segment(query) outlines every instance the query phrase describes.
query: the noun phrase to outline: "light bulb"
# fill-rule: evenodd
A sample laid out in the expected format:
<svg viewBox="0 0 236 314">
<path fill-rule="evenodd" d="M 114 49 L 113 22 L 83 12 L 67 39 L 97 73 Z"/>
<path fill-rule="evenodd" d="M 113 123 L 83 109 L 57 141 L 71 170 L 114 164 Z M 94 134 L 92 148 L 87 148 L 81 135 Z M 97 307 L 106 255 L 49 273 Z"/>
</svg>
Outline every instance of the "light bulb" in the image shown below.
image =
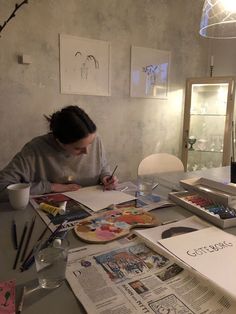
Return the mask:
<svg viewBox="0 0 236 314">
<path fill-rule="evenodd" d="M 230 13 L 235 13 L 236 11 L 236 1 L 234 0 L 221 0 L 221 3 L 225 10 L 226 10 Z"/>
</svg>

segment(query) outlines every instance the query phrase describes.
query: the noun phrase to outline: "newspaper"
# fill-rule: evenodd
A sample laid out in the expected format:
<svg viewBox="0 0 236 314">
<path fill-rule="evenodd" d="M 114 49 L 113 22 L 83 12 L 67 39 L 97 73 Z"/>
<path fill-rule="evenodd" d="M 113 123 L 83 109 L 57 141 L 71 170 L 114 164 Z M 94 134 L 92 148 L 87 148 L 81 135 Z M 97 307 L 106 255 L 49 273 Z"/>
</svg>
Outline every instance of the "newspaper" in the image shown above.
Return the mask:
<svg viewBox="0 0 236 314">
<path fill-rule="evenodd" d="M 69 251 L 68 263 L 66 273 L 66 278 L 76 296 L 89 314 L 117 314 L 146 313 L 191 314 L 236 314 L 236 300 L 224 292 L 196 274 L 192 274 L 189 270 L 185 270 L 175 263 L 147 247 L 140 239 L 134 239 L 128 243 L 122 244 L 117 242 L 104 246 L 91 245 L 87 247 L 76 248 Z"/>
<path fill-rule="evenodd" d="M 175 260 L 179 265 L 199 273 L 210 280 L 236 298 L 236 284 L 235 280 L 236 272 L 235 264 L 236 254 L 236 237 L 233 235 L 213 226 L 196 216 L 192 216 L 190 217 L 167 225 L 139 230 L 137 229 L 133 232 L 139 237 L 150 247 L 155 250 L 158 248 L 158 251 L 166 256 Z"/>
</svg>

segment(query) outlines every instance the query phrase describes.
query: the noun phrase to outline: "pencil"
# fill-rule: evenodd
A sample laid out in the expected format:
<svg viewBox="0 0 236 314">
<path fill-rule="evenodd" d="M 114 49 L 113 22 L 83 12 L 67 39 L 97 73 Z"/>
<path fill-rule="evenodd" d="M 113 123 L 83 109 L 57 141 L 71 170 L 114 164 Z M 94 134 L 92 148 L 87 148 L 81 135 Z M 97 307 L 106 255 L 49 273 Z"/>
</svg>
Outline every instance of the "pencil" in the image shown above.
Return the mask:
<svg viewBox="0 0 236 314">
<path fill-rule="evenodd" d="M 111 175 L 109 176 L 108 181 L 112 180 L 113 177 L 115 172 L 118 167 L 118 166 L 117 164 L 113 171 Z M 105 184 L 103 187 L 103 192 L 107 191 L 106 190 Z"/>
<path fill-rule="evenodd" d="M 27 230 L 28 226 L 28 222 L 26 222 L 22 233 L 19 246 L 17 252 L 14 263 L 13 268 L 14 269 L 16 269 L 17 264 L 21 251 L 24 240 Z"/>
<path fill-rule="evenodd" d="M 65 227 L 64 224 L 65 224 L 69 221 L 67 220 L 63 221 L 54 231 L 55 232 L 51 232 L 53 233 L 51 234 L 46 242 L 47 244 L 53 241 L 60 231 L 63 231 L 61 230 Z"/>
<path fill-rule="evenodd" d="M 21 298 L 17 312 L 17 314 L 20 314 L 22 312 L 23 308 L 24 299 L 26 291 L 26 287 L 24 285 L 22 292 Z"/>
<path fill-rule="evenodd" d="M 31 257 L 38 242 L 43 238 L 47 231 L 49 226 L 52 222 L 51 220 L 47 225 L 43 231 L 40 235 L 33 247 L 24 261 L 21 266 L 20 270 L 23 271 L 28 269 L 28 262 Z"/>
<path fill-rule="evenodd" d="M 118 166 L 117 164 L 109 178 L 110 181 L 112 179 L 114 175 L 116 170 L 117 170 Z"/>
<path fill-rule="evenodd" d="M 20 259 L 21 263 L 24 259 L 29 245 L 29 243 L 31 238 L 35 223 L 36 216 L 34 216 L 31 223 L 29 231 L 27 237 L 24 249 L 22 254 L 21 261 Z"/>
<path fill-rule="evenodd" d="M 16 224 L 14 218 L 12 221 L 12 236 L 14 248 L 15 249 L 17 250 L 18 249 L 17 236 Z"/>
<path fill-rule="evenodd" d="M 36 246 L 36 244 L 33 249 L 30 251 L 31 255 L 28 255 L 27 259 L 25 260 L 20 269 L 21 271 L 22 272 L 29 269 L 33 264 L 34 264 L 35 260 L 33 253 L 33 251 Z M 47 247 L 57 236 L 60 231 L 61 233 L 61 229 L 65 228 L 64 227 L 64 224 L 68 221 L 66 220 L 62 223 L 61 223 L 49 237 L 47 241 L 43 244 L 43 247 Z M 69 230 L 65 230 L 65 232 L 63 236 L 60 238 L 64 238 L 66 235 L 68 231 Z M 39 243 L 39 239 L 38 242 L 36 243 Z"/>
</svg>

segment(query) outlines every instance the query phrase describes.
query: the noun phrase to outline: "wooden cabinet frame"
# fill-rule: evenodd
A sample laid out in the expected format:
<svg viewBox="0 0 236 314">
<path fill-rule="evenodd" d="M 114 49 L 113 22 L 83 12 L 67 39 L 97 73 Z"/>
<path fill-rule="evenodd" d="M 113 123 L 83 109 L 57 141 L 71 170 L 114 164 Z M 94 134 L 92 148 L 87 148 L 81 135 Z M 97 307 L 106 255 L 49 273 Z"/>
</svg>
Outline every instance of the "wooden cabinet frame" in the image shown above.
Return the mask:
<svg viewBox="0 0 236 314">
<path fill-rule="evenodd" d="M 234 118 L 234 110 L 235 88 L 235 77 L 207 77 L 205 78 L 188 78 L 186 81 L 185 99 L 184 116 L 183 128 L 182 145 L 182 161 L 184 165 L 185 171 L 187 171 L 188 160 L 189 148 L 188 139 L 189 139 L 191 112 L 192 100 L 193 94 L 192 96 L 193 85 L 205 85 L 228 84 L 227 101 L 226 106 L 225 121 L 223 141 L 222 166 L 230 165 L 231 156 L 232 140 L 232 134 L 235 130 L 232 129 L 233 122 Z"/>
</svg>

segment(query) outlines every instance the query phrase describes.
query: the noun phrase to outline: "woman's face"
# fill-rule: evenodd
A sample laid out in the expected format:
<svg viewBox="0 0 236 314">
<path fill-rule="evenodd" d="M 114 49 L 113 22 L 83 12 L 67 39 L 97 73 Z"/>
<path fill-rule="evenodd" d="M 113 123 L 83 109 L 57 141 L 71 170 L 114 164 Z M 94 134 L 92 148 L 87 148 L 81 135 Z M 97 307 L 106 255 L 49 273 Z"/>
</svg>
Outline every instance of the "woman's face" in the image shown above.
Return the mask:
<svg viewBox="0 0 236 314">
<path fill-rule="evenodd" d="M 68 144 L 64 144 L 60 143 L 61 145 L 65 150 L 67 152 L 71 155 L 73 155 L 77 156 L 83 154 L 87 154 L 89 145 L 91 145 L 94 140 L 96 136 L 96 133 L 91 133 L 93 134 L 90 134 L 86 137 L 73 143 Z"/>
</svg>

